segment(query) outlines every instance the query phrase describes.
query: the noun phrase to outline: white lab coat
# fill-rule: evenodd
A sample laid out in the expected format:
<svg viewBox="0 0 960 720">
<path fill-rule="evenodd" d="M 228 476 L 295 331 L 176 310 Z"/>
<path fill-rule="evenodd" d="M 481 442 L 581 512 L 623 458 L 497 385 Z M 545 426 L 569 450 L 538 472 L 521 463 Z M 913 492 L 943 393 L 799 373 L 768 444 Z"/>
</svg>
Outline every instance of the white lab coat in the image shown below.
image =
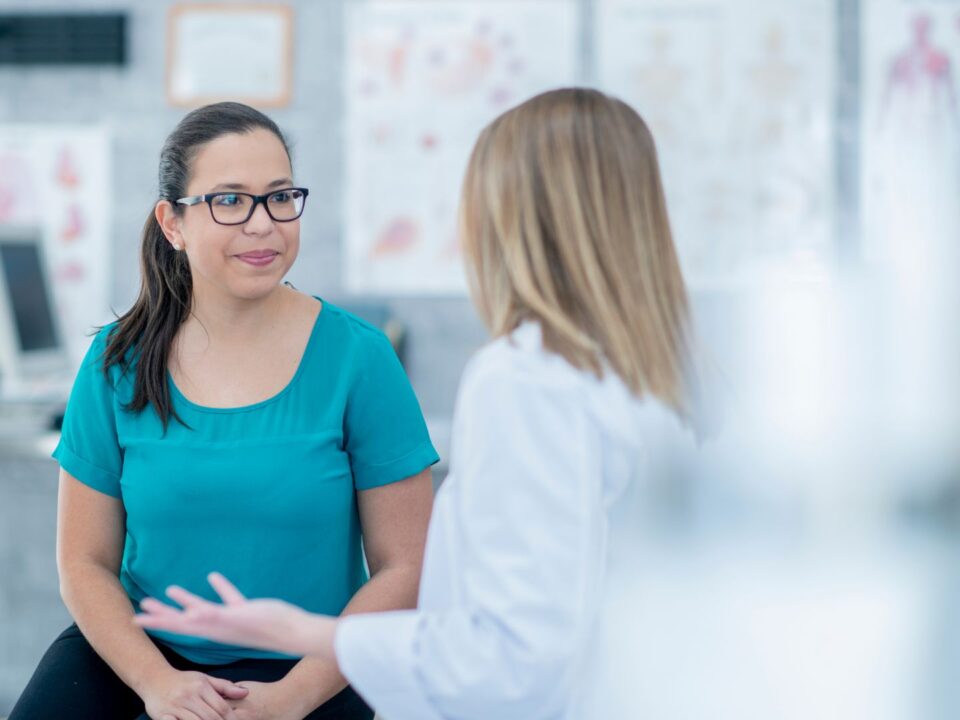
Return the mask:
<svg viewBox="0 0 960 720">
<path fill-rule="evenodd" d="M 340 668 L 353 687 L 387 720 L 523 720 L 584 718 L 585 698 L 596 697 L 603 679 L 588 671 L 594 664 L 607 557 L 610 507 L 642 469 L 652 437 L 644 429 L 664 423 L 677 425 L 675 418 L 656 401 L 638 401 L 611 371 L 602 381 L 543 349 L 539 325 L 528 323 L 480 351 L 466 368 L 459 392 L 452 434 L 451 472 L 438 493 L 430 525 L 418 609 L 347 617 L 339 624 L 335 644 Z"/>
</svg>

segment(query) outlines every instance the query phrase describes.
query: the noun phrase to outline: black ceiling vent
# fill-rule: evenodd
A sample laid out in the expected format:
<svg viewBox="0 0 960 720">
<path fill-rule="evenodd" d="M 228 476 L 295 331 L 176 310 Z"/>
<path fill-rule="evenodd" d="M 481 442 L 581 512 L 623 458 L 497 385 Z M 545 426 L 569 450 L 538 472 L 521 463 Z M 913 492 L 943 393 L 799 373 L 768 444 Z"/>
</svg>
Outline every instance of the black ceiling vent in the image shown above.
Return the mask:
<svg viewBox="0 0 960 720">
<path fill-rule="evenodd" d="M 81 14 L 42 13 L 26 14 L 0 13 L 0 65 L 123 65 L 126 59 L 126 14 L 87 13 Z"/>
</svg>

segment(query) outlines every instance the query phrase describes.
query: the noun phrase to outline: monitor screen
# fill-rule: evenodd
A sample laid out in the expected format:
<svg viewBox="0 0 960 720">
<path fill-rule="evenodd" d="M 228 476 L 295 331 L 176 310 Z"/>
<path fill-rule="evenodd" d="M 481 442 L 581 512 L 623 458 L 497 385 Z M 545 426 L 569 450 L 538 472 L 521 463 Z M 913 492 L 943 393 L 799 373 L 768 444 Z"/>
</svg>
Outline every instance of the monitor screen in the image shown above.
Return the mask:
<svg viewBox="0 0 960 720">
<path fill-rule="evenodd" d="M 0 243 L 0 264 L 2 268 L 21 352 L 55 349 L 58 345 L 49 294 L 38 243 L 29 242 L 5 241 Z"/>
</svg>

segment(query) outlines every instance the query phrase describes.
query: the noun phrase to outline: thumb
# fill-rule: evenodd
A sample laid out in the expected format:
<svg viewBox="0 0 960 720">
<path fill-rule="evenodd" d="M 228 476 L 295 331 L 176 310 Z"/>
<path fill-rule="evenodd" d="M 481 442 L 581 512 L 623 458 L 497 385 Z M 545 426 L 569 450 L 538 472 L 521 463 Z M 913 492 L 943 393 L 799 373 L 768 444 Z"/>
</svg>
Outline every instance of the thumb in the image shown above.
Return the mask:
<svg viewBox="0 0 960 720">
<path fill-rule="evenodd" d="M 216 691 L 224 698 L 239 699 L 245 698 L 249 691 L 248 689 L 223 679 L 210 677 L 209 680 Z"/>
</svg>

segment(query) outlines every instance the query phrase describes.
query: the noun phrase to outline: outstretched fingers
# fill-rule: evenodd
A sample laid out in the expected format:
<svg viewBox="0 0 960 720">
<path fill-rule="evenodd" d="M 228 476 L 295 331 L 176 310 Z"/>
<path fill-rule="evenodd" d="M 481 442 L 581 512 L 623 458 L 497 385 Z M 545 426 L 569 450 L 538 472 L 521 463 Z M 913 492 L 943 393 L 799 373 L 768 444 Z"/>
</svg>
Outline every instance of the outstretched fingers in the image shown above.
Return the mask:
<svg viewBox="0 0 960 720">
<path fill-rule="evenodd" d="M 167 588 L 166 595 L 180 608 L 153 598 L 145 598 L 140 604 L 142 613 L 135 616 L 134 622 L 141 627 L 183 634 L 210 636 L 228 620 L 228 607 L 246 603 L 246 599 L 242 593 L 220 573 L 211 573 L 208 578 L 211 585 L 224 603 L 211 602 L 174 584 Z"/>
<path fill-rule="evenodd" d="M 182 606 L 185 610 L 196 609 L 201 609 L 213 605 L 210 602 L 192 593 L 177 585 L 172 585 L 167 588 L 166 592 L 167 596 Z"/>
<path fill-rule="evenodd" d="M 154 598 L 146 597 L 140 603 L 140 608 L 145 612 L 158 616 L 174 616 L 180 614 L 180 610 L 158 600 Z"/>
<path fill-rule="evenodd" d="M 228 605 L 241 603 L 246 600 L 245 596 L 229 581 L 221 574 L 217 572 L 213 572 L 208 575 L 208 581 L 224 602 Z"/>
<path fill-rule="evenodd" d="M 166 605 L 152 598 L 148 598 L 141 601 L 140 605 L 142 612 L 133 617 L 134 623 L 143 628 L 161 630 L 176 631 L 177 627 L 183 623 L 183 613 L 179 610 Z"/>
<path fill-rule="evenodd" d="M 204 624 L 216 619 L 222 606 L 203 599 L 178 586 L 170 586 L 167 590 L 167 595 L 174 601 L 182 606 L 182 610 L 152 598 L 146 598 L 140 602 L 140 607 L 143 612 L 134 618 L 135 623 L 142 627 L 188 634 L 197 623 Z"/>
</svg>

